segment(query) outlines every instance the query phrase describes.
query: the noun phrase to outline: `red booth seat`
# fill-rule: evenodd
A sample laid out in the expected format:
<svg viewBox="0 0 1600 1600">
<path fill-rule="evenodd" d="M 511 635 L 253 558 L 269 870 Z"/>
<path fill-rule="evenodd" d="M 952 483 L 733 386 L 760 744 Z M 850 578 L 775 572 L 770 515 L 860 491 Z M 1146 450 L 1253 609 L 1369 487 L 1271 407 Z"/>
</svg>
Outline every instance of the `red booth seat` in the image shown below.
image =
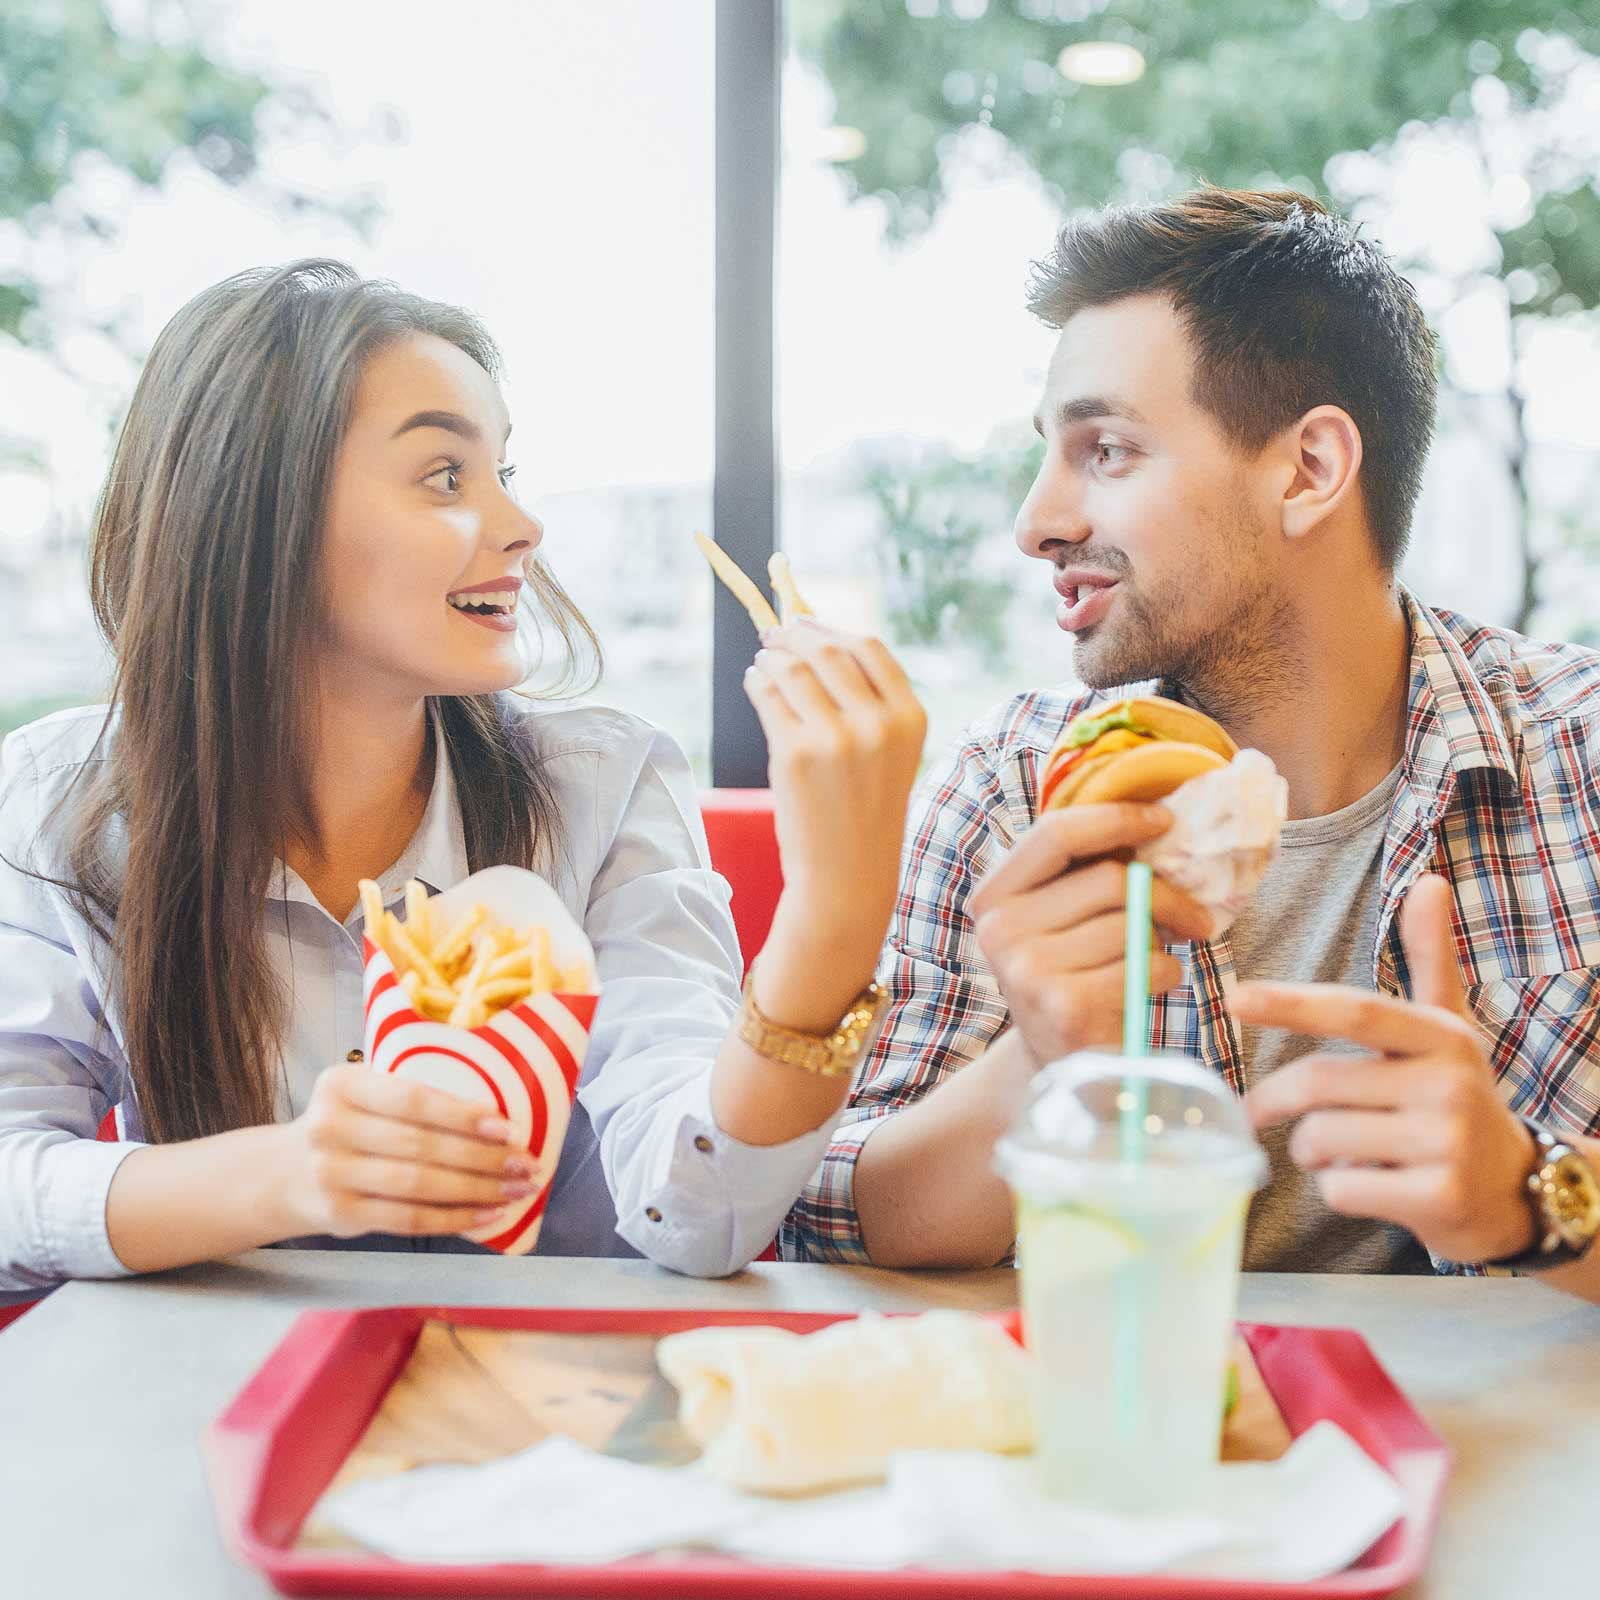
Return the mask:
<svg viewBox="0 0 1600 1600">
<path fill-rule="evenodd" d="M 769 789 L 716 789 L 702 795 L 702 809 L 713 866 L 732 886 L 732 912 L 745 965 L 749 965 L 766 940 L 783 885 Z"/>
</svg>

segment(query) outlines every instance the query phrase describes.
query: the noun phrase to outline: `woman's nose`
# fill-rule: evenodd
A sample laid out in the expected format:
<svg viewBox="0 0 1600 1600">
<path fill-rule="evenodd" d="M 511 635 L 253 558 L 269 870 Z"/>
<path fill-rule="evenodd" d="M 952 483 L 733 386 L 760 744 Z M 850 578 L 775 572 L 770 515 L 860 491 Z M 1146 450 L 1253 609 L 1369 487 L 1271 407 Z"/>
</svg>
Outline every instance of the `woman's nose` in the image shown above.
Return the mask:
<svg viewBox="0 0 1600 1600">
<path fill-rule="evenodd" d="M 537 518 L 519 508 L 512 529 L 508 530 L 509 535 L 500 546 L 504 552 L 530 551 L 538 547 L 544 539 L 544 527 Z"/>
</svg>

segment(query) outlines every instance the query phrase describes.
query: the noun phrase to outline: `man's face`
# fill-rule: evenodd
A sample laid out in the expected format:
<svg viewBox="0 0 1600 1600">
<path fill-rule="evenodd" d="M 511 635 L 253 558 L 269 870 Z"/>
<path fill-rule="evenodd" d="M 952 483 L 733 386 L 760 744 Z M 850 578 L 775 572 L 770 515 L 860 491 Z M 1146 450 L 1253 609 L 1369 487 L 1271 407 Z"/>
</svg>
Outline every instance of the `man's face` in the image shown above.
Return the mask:
<svg viewBox="0 0 1600 1600">
<path fill-rule="evenodd" d="M 1270 475 L 1225 438 L 1216 422 L 1191 396 L 1192 357 L 1187 334 L 1165 298 L 1141 295 L 1077 313 L 1060 332 L 1036 421 L 1047 447 L 1041 469 L 1015 521 L 1016 542 L 1026 554 L 1052 563 L 1059 594 L 1058 624 L 1075 638 L 1075 672 L 1090 687 L 1107 687 L 1168 676 L 1194 689 L 1203 702 L 1223 704 L 1259 694 L 1264 666 L 1277 653 L 1286 612 L 1277 590 L 1281 541 Z"/>
</svg>

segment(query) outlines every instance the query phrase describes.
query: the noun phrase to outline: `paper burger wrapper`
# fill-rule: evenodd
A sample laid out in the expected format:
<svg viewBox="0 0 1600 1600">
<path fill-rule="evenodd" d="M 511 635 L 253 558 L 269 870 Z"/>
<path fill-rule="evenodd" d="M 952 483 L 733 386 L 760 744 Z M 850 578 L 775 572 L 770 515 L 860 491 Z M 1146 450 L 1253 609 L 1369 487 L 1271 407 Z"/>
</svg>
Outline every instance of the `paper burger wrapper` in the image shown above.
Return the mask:
<svg viewBox="0 0 1600 1600">
<path fill-rule="evenodd" d="M 1210 771 L 1186 783 L 1160 802 L 1174 819 L 1167 833 L 1136 851 L 1137 858 L 1214 913 L 1213 938 L 1229 928 L 1252 897 L 1276 852 L 1287 809 L 1287 784 L 1264 752 L 1249 749 L 1240 751 L 1226 768 Z"/>
<path fill-rule="evenodd" d="M 570 1118 L 598 998 L 598 982 L 590 992 L 536 994 L 491 1016 L 483 1026 L 470 1030 L 432 1021 L 413 1009 L 387 954 L 368 938 L 364 941 L 365 1056 L 368 1067 L 483 1103 L 486 1112 L 502 1116 L 514 1129 L 510 1148 L 524 1150 L 551 1181 Z M 447 925 L 481 902 L 495 920 L 517 929 L 541 925 L 549 930 L 553 960 L 565 969 L 577 964 L 595 975 L 593 947 L 547 881 L 517 867 L 499 866 L 483 870 L 429 900 L 429 909 Z M 536 1247 L 550 1186 L 516 1204 L 500 1222 L 465 1235 L 504 1254 L 527 1254 Z"/>
</svg>

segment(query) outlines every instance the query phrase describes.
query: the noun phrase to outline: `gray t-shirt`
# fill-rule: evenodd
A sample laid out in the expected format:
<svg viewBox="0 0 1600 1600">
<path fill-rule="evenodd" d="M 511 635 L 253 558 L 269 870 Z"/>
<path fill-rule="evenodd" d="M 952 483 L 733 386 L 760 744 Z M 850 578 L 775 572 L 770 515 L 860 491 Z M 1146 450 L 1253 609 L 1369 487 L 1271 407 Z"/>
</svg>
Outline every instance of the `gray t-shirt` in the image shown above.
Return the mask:
<svg viewBox="0 0 1600 1600">
<path fill-rule="evenodd" d="M 1387 816 L 1401 773 L 1398 765 L 1377 787 L 1341 811 L 1285 824 L 1279 851 L 1252 900 L 1229 934 L 1238 980 L 1319 981 L 1371 989 L 1382 854 Z M 1425 1250 L 1410 1232 L 1398 1226 L 1335 1213 L 1326 1206 L 1313 1178 L 1294 1165 L 1287 1148 L 1292 1126 L 1279 1126 L 1261 1135 L 1269 1160 L 1269 1177 L 1252 1208 L 1245 1241 L 1245 1268 L 1264 1271 L 1427 1272 L 1432 1268 Z M 1359 1053 L 1356 1046 L 1237 1024 L 1247 1085 L 1310 1052 Z"/>
</svg>

